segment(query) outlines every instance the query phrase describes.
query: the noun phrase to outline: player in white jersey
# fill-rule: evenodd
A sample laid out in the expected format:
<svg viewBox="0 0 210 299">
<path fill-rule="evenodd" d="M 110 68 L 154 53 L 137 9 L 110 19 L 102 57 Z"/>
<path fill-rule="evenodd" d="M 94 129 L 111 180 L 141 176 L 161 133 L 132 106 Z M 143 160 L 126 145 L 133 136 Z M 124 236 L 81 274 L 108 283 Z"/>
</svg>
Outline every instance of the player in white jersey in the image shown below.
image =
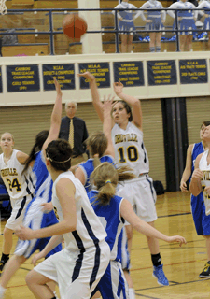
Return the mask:
<svg viewBox="0 0 210 299">
<path fill-rule="evenodd" d="M 51 140 L 58 138 L 59 134 L 62 115 L 62 94 L 59 83 L 54 79 L 57 94 L 56 99 L 51 116 L 50 129 L 49 131 L 43 131 L 38 134 L 35 139 L 35 144 L 29 156 L 24 165 L 23 174 L 27 173 L 27 169 L 31 162 L 34 162 L 33 169 L 35 176 L 35 196 L 28 205 L 24 216 L 23 223 L 29 227 L 34 228 L 40 228 L 52 225 L 58 222 L 53 211 L 46 215 L 42 210 L 41 203 L 51 200 L 51 196 L 52 182 L 44 161 L 44 157 L 45 150 Z M 42 250 L 49 241 L 49 237 L 44 239 L 35 239 L 29 242 L 27 241 L 18 241 L 14 254 L 7 264 L 4 270 L 0 283 L 0 298 L 3 298 L 5 292 L 9 281 L 22 264 L 33 254 L 36 249 Z M 48 254 L 50 255 L 62 249 L 62 245 L 60 244 Z M 51 288 L 53 287 L 51 283 Z"/>
<path fill-rule="evenodd" d="M 11 214 L 5 226 L 3 244 L 2 255 L 0 263 L 0 276 L 3 270 L 3 269 L 9 258 L 9 254 L 11 250 L 12 246 L 12 235 L 17 226 L 21 225 L 27 204 L 32 200 L 34 191 L 34 186 L 32 176 L 31 169 L 26 173 L 22 175 L 24 164 L 28 157 L 28 155 L 19 150 L 13 149 L 14 144 L 14 140 L 13 136 L 9 133 L 5 133 L 1 135 L 0 145 L 3 152 L 0 156 L 0 174 L 6 186 L 12 208 Z"/>
<path fill-rule="evenodd" d="M 47 246 L 48 250 L 53 248 L 63 237 L 65 248 L 60 252 L 55 254 L 37 266 L 27 275 L 26 280 L 28 286 L 37 298 L 54 298 L 52 293 L 45 284 L 50 281 L 56 281 L 59 285 L 60 294 L 62 299 L 89 299 L 91 294 L 104 273 L 110 258 L 110 252 L 109 247 L 105 241 L 106 234 L 103 226 L 93 210 L 86 192 L 81 182 L 77 179 L 69 169 L 71 165 L 72 150 L 68 142 L 61 139 L 50 142 L 46 150 L 46 164 L 53 181 L 53 188 L 52 201 L 55 212 L 59 220 L 59 223 L 47 228 L 36 230 L 32 230 L 29 228 L 22 227 L 18 234 L 21 239 L 26 239 L 41 238 L 54 235 Z"/>
<path fill-rule="evenodd" d="M 87 194 L 90 199 L 94 210 L 96 214 L 101 220 L 105 228 L 107 234 L 106 241 L 110 247 L 111 253 L 110 262 L 106 270 L 105 274 L 100 281 L 97 287 L 100 291 L 103 298 L 115 299 L 119 298 L 121 290 L 123 299 L 129 298 L 124 289 L 120 289 L 120 282 L 116 285 L 114 280 L 110 279 L 114 276 L 115 277 L 121 273 L 121 267 L 119 263 L 118 251 L 117 248 L 119 235 L 123 224 L 126 219 L 137 231 L 150 237 L 154 237 L 169 242 L 180 242 L 180 245 L 186 242 L 185 238 L 180 236 L 171 236 L 171 237 L 163 235 L 158 231 L 144 221 L 139 219 L 139 217 L 135 215 L 133 208 L 130 202 L 124 198 L 117 196 L 116 191 L 119 181 L 119 176 L 129 179 L 133 177 L 133 174 L 128 171 L 128 169 L 115 168 L 113 164 L 105 162 L 96 167 L 92 173 L 91 179 L 96 189 Z"/>
<path fill-rule="evenodd" d="M 127 95 L 122 92 L 123 86 L 120 82 L 114 84 L 114 89 L 120 100 L 114 105 L 112 114 L 113 120 L 112 138 L 115 149 L 115 160 L 118 165 L 128 165 L 134 169 L 134 174 L 138 177 L 130 181 L 124 181 L 119 191 L 119 195 L 123 197 L 128 198 L 135 209 L 137 216 L 149 223 L 152 226 L 154 226 L 154 222 L 157 218 L 156 207 L 155 209 L 156 194 L 152 180 L 148 175 L 149 167 L 147 153 L 143 142 L 142 119 L 142 113 L 140 101 L 131 96 Z M 159 245 L 159 241 L 155 238 L 151 237 L 147 237 L 148 246 L 150 250 L 152 263 L 153 263 L 153 275 L 158 279 L 158 283 L 165 286 L 169 285 L 169 283 L 163 272 Z M 95 79 L 89 72 L 80 75 L 90 80 L 90 85 L 93 104 L 101 120 L 104 121 L 103 110 L 103 104 L 100 99 Z M 131 252 L 133 231 L 132 226 L 128 224 L 126 228 L 128 239 L 128 248 Z M 133 109 L 133 117 L 132 114 L 131 106 Z"/>
<path fill-rule="evenodd" d="M 205 211 L 206 215 L 210 215 L 210 125 L 204 129 L 203 136 L 203 140 L 208 147 L 208 149 L 202 153 L 196 158 L 194 171 L 192 175 L 189 188 L 191 193 L 195 196 L 198 196 L 202 191 L 203 193 L 203 198 L 205 207 Z M 205 272 L 210 273 L 210 260 L 207 260 L 207 262 L 204 266 Z M 205 235 L 206 243 L 206 248 L 209 248 L 210 244 L 210 237 L 209 235 Z M 200 276 L 203 277 L 205 276 Z"/>
</svg>

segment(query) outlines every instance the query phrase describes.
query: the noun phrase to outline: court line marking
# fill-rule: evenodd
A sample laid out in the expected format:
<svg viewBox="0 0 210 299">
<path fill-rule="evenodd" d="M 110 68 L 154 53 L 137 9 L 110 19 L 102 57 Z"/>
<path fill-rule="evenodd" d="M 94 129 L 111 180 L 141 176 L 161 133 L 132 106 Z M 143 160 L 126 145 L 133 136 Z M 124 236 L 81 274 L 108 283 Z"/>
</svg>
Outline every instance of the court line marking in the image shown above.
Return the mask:
<svg viewBox="0 0 210 299">
<path fill-rule="evenodd" d="M 179 283 L 180 282 L 169 281 L 169 283 L 171 282 L 173 283 L 168 286 L 170 287 L 176 286 L 180 285 L 183 285 L 196 282 L 202 282 L 207 280 L 210 279 L 210 277 L 206 278 L 195 280 L 183 282 Z M 142 291 L 140 292 L 145 291 L 155 289 L 163 288 L 165 286 L 156 286 L 158 287 L 154 287 L 143 289 L 135 290 L 135 292 Z"/>
<path fill-rule="evenodd" d="M 160 299 L 160 297 L 153 297 L 146 295 L 135 293 L 135 296 L 139 296 L 152 299 Z"/>
<path fill-rule="evenodd" d="M 176 214 L 168 215 L 159 216 L 158 219 L 162 218 L 171 217 L 180 216 L 187 215 L 191 214 L 191 212 L 188 212 L 184 213 L 180 213 Z"/>
</svg>

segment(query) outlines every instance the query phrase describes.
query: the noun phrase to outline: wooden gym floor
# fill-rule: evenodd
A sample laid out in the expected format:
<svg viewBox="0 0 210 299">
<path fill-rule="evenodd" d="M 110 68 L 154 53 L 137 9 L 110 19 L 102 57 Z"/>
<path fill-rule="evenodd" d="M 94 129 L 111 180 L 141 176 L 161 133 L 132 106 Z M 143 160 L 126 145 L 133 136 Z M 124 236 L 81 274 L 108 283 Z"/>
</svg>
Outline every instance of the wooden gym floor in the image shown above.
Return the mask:
<svg viewBox="0 0 210 299">
<path fill-rule="evenodd" d="M 156 206 L 159 218 L 156 222 L 156 226 L 162 233 L 171 235 L 176 234 L 182 234 L 187 240 L 188 244 L 181 248 L 176 244 L 170 244 L 160 241 L 160 247 L 162 258 L 164 272 L 170 283 L 170 287 L 163 287 L 158 284 L 156 278 L 152 277 L 152 266 L 149 251 L 147 248 L 146 237 L 135 232 L 132 253 L 132 266 L 131 275 L 133 279 L 136 298 L 165 299 L 177 298 L 192 299 L 209 298 L 210 294 L 209 285 L 210 281 L 207 279 L 199 279 L 199 275 L 202 271 L 206 258 L 205 241 L 202 236 L 197 236 L 190 211 L 190 204 L 189 193 L 174 192 L 176 193 L 166 193 L 158 197 Z M 28 260 L 10 281 L 5 299 L 16 298 L 30 299 L 34 297 L 27 287 L 24 279 L 29 270 L 33 268 L 31 264 L 31 260 Z M 1 221 L 1 234 L 2 232 L 6 221 Z M 0 238 L 0 247 L 2 244 L 3 235 Z M 13 250 L 17 239 L 14 235 L 14 243 Z"/>
</svg>

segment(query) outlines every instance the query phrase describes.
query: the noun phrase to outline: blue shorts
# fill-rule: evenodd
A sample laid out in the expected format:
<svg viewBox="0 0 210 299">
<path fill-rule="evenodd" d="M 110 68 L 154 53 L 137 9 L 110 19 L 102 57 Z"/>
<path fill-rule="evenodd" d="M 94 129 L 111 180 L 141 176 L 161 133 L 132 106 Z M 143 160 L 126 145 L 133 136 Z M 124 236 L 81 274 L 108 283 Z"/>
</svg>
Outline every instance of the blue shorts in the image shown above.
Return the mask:
<svg viewBox="0 0 210 299">
<path fill-rule="evenodd" d="M 104 275 L 100 280 L 97 286 L 91 295 L 93 296 L 96 291 L 100 291 L 102 298 L 114 299 L 116 298 L 129 299 L 129 292 L 127 283 L 122 270 L 121 266 L 119 262 L 111 261 L 110 262 L 107 267 Z"/>
<path fill-rule="evenodd" d="M 197 196 L 193 196 L 191 193 L 191 210 L 197 234 L 200 235 L 210 235 L 210 215 L 208 216 L 205 215 L 205 207 L 203 201 L 203 194 L 202 192 Z"/>
<path fill-rule="evenodd" d="M 120 236 L 119 234 L 118 247 L 118 255 L 120 262 L 122 266 L 122 269 L 127 271 L 129 272 L 131 267 L 130 260 L 130 254 L 128 250 L 128 246 L 127 237 L 126 233 L 125 226 L 124 226 L 121 231 Z"/>
</svg>

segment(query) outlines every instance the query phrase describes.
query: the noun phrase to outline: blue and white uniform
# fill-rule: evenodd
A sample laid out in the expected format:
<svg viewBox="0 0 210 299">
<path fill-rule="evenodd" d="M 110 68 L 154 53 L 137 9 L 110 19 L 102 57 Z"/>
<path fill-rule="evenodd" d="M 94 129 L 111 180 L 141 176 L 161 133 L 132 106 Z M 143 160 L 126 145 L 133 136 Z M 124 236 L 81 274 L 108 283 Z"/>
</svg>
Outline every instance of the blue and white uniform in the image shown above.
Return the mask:
<svg viewBox="0 0 210 299">
<path fill-rule="evenodd" d="M 27 207 L 23 222 L 23 225 L 32 229 L 35 230 L 52 225 L 58 222 L 55 215 L 54 211 L 49 212 L 48 214 L 43 212 L 43 207 L 40 205 L 51 201 L 52 191 L 52 187 L 53 183 L 50 176 L 48 171 L 44 160 L 43 151 L 39 151 L 36 155 L 35 159 L 35 163 L 33 169 L 36 178 L 35 185 L 35 195 L 33 199 Z M 51 238 L 47 238 L 37 239 L 23 241 L 19 240 L 15 252 L 15 254 L 19 256 L 23 256 L 28 259 L 35 251 L 36 249 L 43 250 Z M 50 251 L 47 257 L 63 249 L 61 244 L 57 246 L 57 247 Z"/>
<path fill-rule="evenodd" d="M 99 205 L 96 199 L 98 192 L 93 190 L 88 195 L 94 211 L 101 221 L 104 226 L 107 235 L 105 239 L 110 248 L 111 253 L 110 258 L 110 262 L 103 277 L 101 279 L 95 291 L 99 290 L 101 293 L 103 298 L 107 298 L 112 299 L 121 298 L 125 299 L 129 298 L 128 295 L 128 290 L 127 283 L 124 277 L 120 262 L 119 254 L 118 249 L 118 239 L 124 223 L 124 220 L 120 216 L 120 206 L 123 199 L 119 196 L 115 196 L 111 199 L 109 204 L 105 206 Z"/>
<path fill-rule="evenodd" d="M 12 154 L 10 158 L 6 163 L 4 160 L 4 156 L 3 152 L 0 156 L 0 174 L 6 186 L 8 194 L 10 198 L 12 209 L 11 215 L 7 221 L 6 226 L 8 229 L 15 230 L 18 226 L 22 224 L 23 219 L 27 205 L 32 200 L 35 188 L 34 189 L 33 174 L 30 167 L 27 172 L 22 175 L 22 172 L 24 168 L 24 164 L 20 163 L 17 158 L 17 154 L 20 150 L 13 149 Z"/>
<path fill-rule="evenodd" d="M 180 19 L 182 20 L 178 21 L 178 29 L 184 31 L 178 33 L 181 35 L 192 35 L 192 31 L 190 30 L 197 30 L 194 19 L 197 19 L 198 11 L 196 10 L 191 10 L 191 8 L 196 8 L 193 4 L 187 1 L 188 2 L 185 2 L 179 1 L 174 3 L 168 8 L 183 9 L 189 9 L 187 10 L 178 10 L 177 15 L 178 18 L 182 18 Z M 171 17 L 175 19 L 175 14 L 173 10 L 168 10 L 167 12 Z"/>
<path fill-rule="evenodd" d="M 144 13 L 144 10 L 137 14 L 140 15 L 144 21 L 148 20 L 149 21 L 146 25 L 145 31 L 146 30 L 148 31 L 153 30 L 161 30 L 163 27 L 163 25 L 161 21 L 165 21 L 166 17 L 166 14 L 164 10 L 161 11 L 162 5 L 160 1 L 154 0 L 150 0 L 143 4 L 141 8 L 147 10 L 147 20 Z M 161 10 L 153 11 L 153 10 L 151 11 L 150 9 L 156 9 L 156 8 Z"/>
<path fill-rule="evenodd" d="M 119 5 L 114 8 L 123 8 L 126 10 L 122 10 L 118 12 L 118 18 L 122 18 L 123 19 L 119 21 L 119 30 L 122 31 L 130 31 L 127 33 L 122 32 L 121 34 L 133 35 L 134 25 L 133 21 L 136 17 L 136 14 L 133 19 L 133 15 L 136 12 L 131 9 L 135 8 L 133 9 L 137 8 L 132 4 L 125 2 L 122 1 Z M 115 12 L 113 9 L 112 13 L 115 14 Z"/>
<path fill-rule="evenodd" d="M 87 161 L 78 165 L 79 168 L 81 168 L 84 174 L 85 178 L 85 182 L 84 186 L 87 193 L 91 191 L 91 185 L 90 178 L 93 171 L 94 169 L 93 160 L 92 158 Z M 102 163 L 106 162 L 114 164 L 114 160 L 112 156 L 106 155 L 100 158 L 100 162 Z"/>
<path fill-rule="evenodd" d="M 208 30 L 210 29 L 210 1 L 208 0 L 204 1 L 202 1 L 197 8 L 198 9 L 202 9 L 204 13 L 205 14 L 209 16 L 205 18 L 203 28 L 204 30 Z M 208 8 L 209 10 L 207 10 Z"/>
<path fill-rule="evenodd" d="M 62 299 L 79 299 L 77 298 L 89 299 L 91 295 L 91 291 L 93 291 L 97 285 L 101 277 L 103 276 L 110 259 L 110 251 L 109 247 L 105 241 L 106 234 L 103 226 L 99 219 L 94 212 L 91 206 L 90 201 L 84 188 L 80 181 L 76 178 L 70 170 L 59 175 L 57 179 L 54 181 L 53 188 L 52 203 L 59 219 L 61 222 L 63 219 L 63 213 L 61 205 L 56 193 L 56 186 L 59 180 L 63 178 L 67 178 L 74 184 L 76 191 L 75 196 L 77 219 L 77 229 L 74 231 L 63 235 L 65 247 L 62 251 L 55 254 L 35 267 L 35 271 L 57 282 L 59 286 L 60 293 Z"/>
<path fill-rule="evenodd" d="M 191 210 L 197 234 L 200 235 L 210 235 L 210 216 L 206 216 L 205 213 L 205 207 L 203 201 L 203 192 L 202 192 L 197 196 L 193 196 L 195 195 L 191 194 Z M 204 152 L 203 143 L 201 142 L 193 145 L 193 147 L 191 157 L 191 175 L 193 174 L 195 161 L 198 155 Z"/>
</svg>

